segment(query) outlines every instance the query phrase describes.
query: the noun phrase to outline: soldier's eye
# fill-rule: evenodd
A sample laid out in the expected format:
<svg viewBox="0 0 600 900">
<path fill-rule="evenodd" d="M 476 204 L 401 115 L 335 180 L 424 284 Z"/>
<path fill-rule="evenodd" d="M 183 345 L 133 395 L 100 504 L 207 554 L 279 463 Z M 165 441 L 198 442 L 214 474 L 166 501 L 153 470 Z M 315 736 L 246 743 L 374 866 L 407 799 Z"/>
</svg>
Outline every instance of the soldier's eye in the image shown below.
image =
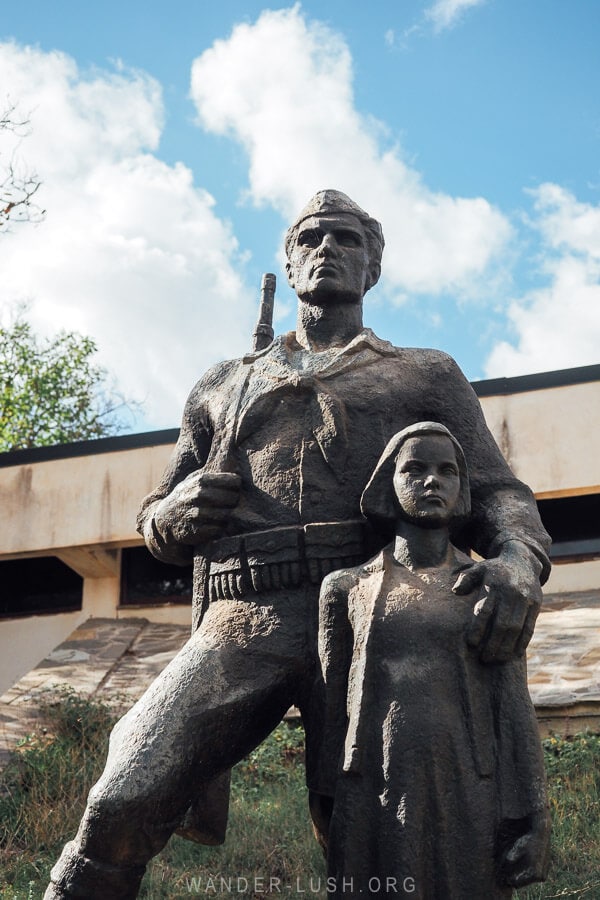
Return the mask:
<svg viewBox="0 0 600 900">
<path fill-rule="evenodd" d="M 336 234 L 337 243 L 343 246 L 361 246 L 361 238 L 356 232 L 350 231 L 338 231 Z"/>
<path fill-rule="evenodd" d="M 319 245 L 321 237 L 318 231 L 312 229 L 301 232 L 298 238 L 298 244 L 308 247 L 315 247 Z"/>
</svg>

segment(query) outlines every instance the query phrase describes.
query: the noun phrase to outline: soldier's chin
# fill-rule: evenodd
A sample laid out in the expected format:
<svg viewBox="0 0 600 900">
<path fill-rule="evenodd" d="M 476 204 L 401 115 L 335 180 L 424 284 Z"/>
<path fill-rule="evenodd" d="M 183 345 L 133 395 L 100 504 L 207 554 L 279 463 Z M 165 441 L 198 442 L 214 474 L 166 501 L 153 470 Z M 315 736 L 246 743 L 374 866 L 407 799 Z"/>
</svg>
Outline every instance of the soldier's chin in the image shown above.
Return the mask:
<svg viewBox="0 0 600 900">
<path fill-rule="evenodd" d="M 335 305 L 359 305 L 362 301 L 362 296 L 358 292 L 341 290 L 335 284 L 334 278 L 321 278 L 318 285 L 311 291 L 300 298 L 304 302 L 315 307 L 325 307 Z"/>
</svg>

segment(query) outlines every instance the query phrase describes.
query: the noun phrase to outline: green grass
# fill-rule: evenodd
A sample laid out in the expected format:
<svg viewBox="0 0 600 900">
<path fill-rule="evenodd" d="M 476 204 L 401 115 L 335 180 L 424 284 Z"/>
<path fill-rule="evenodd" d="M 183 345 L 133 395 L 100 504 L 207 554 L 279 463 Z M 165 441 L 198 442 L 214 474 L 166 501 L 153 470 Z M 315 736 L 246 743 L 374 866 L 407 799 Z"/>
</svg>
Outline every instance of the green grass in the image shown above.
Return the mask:
<svg viewBox="0 0 600 900">
<path fill-rule="evenodd" d="M 553 737 L 543 741 L 545 761 L 551 806 L 552 826 L 551 868 L 547 882 L 519 892 L 518 896 L 533 900 L 549 900 L 556 897 L 589 900 L 600 900 L 600 735 L 581 734 L 566 742 Z"/>
<path fill-rule="evenodd" d="M 271 886 L 273 895 L 305 893 L 307 897 L 324 896 L 325 866 L 310 827 L 304 783 L 302 730 L 283 723 L 262 746 L 234 770 L 230 819 L 226 845 L 208 849 L 174 836 L 160 855 L 151 862 L 139 895 L 142 900 L 170 900 L 193 896 L 226 897 L 228 893 L 263 896 Z M 106 706 L 65 691 L 55 702 L 45 705 L 46 730 L 27 738 L 3 773 L 0 789 L 0 900 L 37 900 L 43 896 L 50 869 L 65 842 L 74 834 L 85 803 L 86 793 L 102 768 L 113 713 Z M 600 736 L 580 735 L 566 742 L 553 738 L 544 742 L 553 817 L 553 862 L 548 882 L 518 892 L 522 900 L 549 900 L 553 898 L 600 900 Z"/>
<path fill-rule="evenodd" d="M 230 886 L 232 894 L 254 886 L 268 888 L 270 878 L 273 888 L 278 882 L 283 892 L 283 885 L 324 881 L 325 865 L 309 824 L 303 761 L 303 733 L 302 728 L 281 724 L 265 743 L 233 770 L 230 817 L 226 842 L 222 847 L 210 848 L 196 845 L 175 836 L 166 848 L 150 865 L 139 895 L 144 900 L 170 900 L 174 898 L 227 893 Z M 190 892 L 195 883 L 197 890 Z"/>
</svg>

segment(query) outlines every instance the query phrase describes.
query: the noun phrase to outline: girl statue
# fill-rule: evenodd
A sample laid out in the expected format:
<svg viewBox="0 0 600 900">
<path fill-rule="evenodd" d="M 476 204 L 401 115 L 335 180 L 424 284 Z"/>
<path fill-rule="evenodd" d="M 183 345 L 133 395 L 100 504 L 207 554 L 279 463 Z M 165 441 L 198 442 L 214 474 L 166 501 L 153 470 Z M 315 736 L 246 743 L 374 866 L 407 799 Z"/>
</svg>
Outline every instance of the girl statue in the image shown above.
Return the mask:
<svg viewBox="0 0 600 900">
<path fill-rule="evenodd" d="M 321 588 L 319 650 L 324 684 L 324 721 L 321 760 L 322 793 L 334 798 L 328 852 L 328 888 L 335 897 L 366 897 L 386 893 L 428 900 L 498 900 L 512 896 L 512 888 L 544 879 L 547 867 L 549 823 L 542 755 L 534 710 L 528 693 L 524 656 L 502 664 L 484 664 L 464 636 L 473 612 L 474 596 L 452 593 L 458 576 L 474 563 L 450 542 L 450 528 L 470 512 L 470 491 L 465 459 L 460 445 L 442 424 L 422 421 L 397 433 L 387 446 L 361 499 L 362 514 L 377 528 L 393 535 L 393 542 L 364 566 L 330 573 Z"/>
</svg>

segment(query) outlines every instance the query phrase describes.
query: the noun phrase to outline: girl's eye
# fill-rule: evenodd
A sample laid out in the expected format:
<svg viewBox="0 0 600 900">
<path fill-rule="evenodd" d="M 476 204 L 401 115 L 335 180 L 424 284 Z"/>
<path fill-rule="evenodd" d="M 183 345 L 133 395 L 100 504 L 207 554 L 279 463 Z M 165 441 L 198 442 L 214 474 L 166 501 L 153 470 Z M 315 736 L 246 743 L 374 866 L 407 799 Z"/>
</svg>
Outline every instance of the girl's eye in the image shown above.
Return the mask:
<svg viewBox="0 0 600 900">
<path fill-rule="evenodd" d="M 413 475 L 420 475 L 423 471 L 423 467 L 417 464 L 410 464 L 404 468 L 404 472 Z"/>
</svg>

